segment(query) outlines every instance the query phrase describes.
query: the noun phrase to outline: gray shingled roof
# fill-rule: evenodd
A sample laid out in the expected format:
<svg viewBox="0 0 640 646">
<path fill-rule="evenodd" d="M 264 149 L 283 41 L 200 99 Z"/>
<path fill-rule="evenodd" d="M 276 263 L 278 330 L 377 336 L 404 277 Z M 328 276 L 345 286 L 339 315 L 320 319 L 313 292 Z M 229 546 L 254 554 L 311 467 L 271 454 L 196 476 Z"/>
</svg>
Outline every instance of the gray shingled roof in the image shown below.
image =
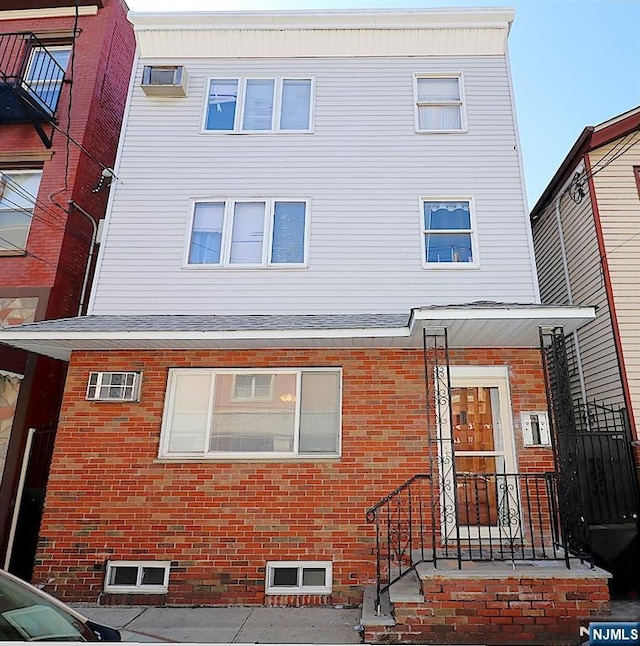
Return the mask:
<svg viewBox="0 0 640 646">
<path fill-rule="evenodd" d="M 369 329 L 403 327 L 408 325 L 409 314 L 318 314 L 316 315 L 110 315 L 99 315 L 43 321 L 15 327 L 16 330 L 46 332 L 123 332 L 204 331 L 281 330 L 356 329 Z"/>
</svg>

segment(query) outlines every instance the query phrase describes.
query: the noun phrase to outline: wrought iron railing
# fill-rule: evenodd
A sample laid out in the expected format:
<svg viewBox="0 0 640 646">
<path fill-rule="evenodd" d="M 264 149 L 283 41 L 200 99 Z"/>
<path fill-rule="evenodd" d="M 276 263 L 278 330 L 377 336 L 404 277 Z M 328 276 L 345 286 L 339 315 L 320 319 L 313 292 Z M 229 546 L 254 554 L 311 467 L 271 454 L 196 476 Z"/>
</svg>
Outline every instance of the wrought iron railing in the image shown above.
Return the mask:
<svg viewBox="0 0 640 646">
<path fill-rule="evenodd" d="M 30 107 L 50 118 L 55 113 L 65 75 L 65 71 L 60 65 L 52 54 L 34 34 L 29 32 L 18 32 L 0 34 L 0 80 L 5 86 L 9 86 L 16 95 Z"/>
<path fill-rule="evenodd" d="M 432 563 L 436 568 L 442 560 L 452 561 L 461 569 L 464 562 L 556 560 L 571 566 L 570 555 L 560 515 L 558 478 L 556 473 L 526 473 L 514 474 L 457 472 L 449 486 L 455 496 L 456 519 L 444 519 L 442 491 L 433 490 L 430 475 L 417 474 L 369 509 L 366 515 L 367 522 L 375 525 L 376 575 L 376 609 L 380 611 L 382 594 L 394 583 L 422 563 Z"/>
</svg>

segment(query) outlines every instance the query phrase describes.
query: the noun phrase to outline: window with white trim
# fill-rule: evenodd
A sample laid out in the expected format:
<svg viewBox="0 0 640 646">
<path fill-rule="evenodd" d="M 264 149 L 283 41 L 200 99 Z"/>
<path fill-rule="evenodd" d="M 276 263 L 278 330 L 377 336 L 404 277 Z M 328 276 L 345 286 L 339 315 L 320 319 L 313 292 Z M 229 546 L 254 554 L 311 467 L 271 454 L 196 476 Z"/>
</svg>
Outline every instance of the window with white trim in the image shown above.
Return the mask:
<svg viewBox="0 0 640 646">
<path fill-rule="evenodd" d="M 313 82 L 311 78 L 215 78 L 209 80 L 204 128 L 208 132 L 307 132 L 311 131 Z"/>
<path fill-rule="evenodd" d="M 104 591 L 114 593 L 148 593 L 165 594 L 168 590 L 170 567 L 170 561 L 108 561 L 105 580 Z"/>
<path fill-rule="evenodd" d="M 267 199 L 245 200 L 227 199 L 218 201 L 199 201 L 194 204 L 187 260 L 187 265 L 194 266 L 200 265 L 234 267 L 281 267 L 304 266 L 306 262 L 307 244 L 307 200 Z"/>
<path fill-rule="evenodd" d="M 281 561 L 279 562 L 267 562 L 266 575 L 266 594 L 330 594 L 332 590 L 332 562 L 328 561 L 309 562 Z"/>
<path fill-rule="evenodd" d="M 37 101 L 52 114 L 56 111 L 58 104 L 66 69 L 71 55 L 71 46 L 51 46 L 47 47 L 34 47 L 31 53 L 25 76 L 25 85 Z"/>
<path fill-rule="evenodd" d="M 416 128 L 418 132 L 460 132 L 466 130 L 462 84 L 462 77 L 457 75 L 453 76 L 428 76 L 416 75 L 415 80 L 416 122 Z"/>
<path fill-rule="evenodd" d="M 90 372 L 86 396 L 87 400 L 110 401 L 138 401 L 139 395 L 141 377 L 141 373 L 137 372 Z"/>
<path fill-rule="evenodd" d="M 0 175 L 0 254 L 8 255 L 23 252 L 26 247 L 26 243 L 32 220 L 33 213 L 43 171 L 25 170 L 1 170 Z"/>
<path fill-rule="evenodd" d="M 441 266 L 453 266 L 462 267 L 477 266 L 477 253 L 475 249 L 475 234 L 473 226 L 474 219 L 471 200 L 447 200 L 421 199 L 422 235 L 423 239 L 422 254 L 423 265 L 428 267 Z"/>
<path fill-rule="evenodd" d="M 207 458 L 321 457 L 338 457 L 340 449 L 341 397 L 341 370 L 336 368 L 222 369 L 170 369 L 169 374 L 159 457 Z M 270 396 L 260 396 L 266 393 L 267 376 L 269 380 Z"/>
</svg>

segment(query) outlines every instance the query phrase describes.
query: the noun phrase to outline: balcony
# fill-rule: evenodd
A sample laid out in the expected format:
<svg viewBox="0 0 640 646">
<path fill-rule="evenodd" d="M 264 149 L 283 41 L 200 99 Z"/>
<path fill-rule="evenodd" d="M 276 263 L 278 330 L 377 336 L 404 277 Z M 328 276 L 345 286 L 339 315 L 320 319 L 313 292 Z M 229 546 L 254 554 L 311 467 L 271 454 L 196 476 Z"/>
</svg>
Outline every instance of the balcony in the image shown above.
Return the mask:
<svg viewBox="0 0 640 646">
<path fill-rule="evenodd" d="M 54 124 L 56 111 L 65 77 L 65 70 L 71 47 L 47 47 L 31 32 L 14 33 L 0 34 L 0 123 L 31 123 L 47 148 L 51 148 L 51 136 L 46 134 L 42 124 Z"/>
</svg>

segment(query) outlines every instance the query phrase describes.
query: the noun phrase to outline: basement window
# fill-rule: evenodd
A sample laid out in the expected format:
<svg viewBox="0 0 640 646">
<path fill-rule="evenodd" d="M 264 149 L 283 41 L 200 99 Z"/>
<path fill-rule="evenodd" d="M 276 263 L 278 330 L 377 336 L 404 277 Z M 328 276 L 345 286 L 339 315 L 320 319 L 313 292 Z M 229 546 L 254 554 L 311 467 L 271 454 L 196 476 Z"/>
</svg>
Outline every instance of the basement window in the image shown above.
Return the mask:
<svg viewBox="0 0 640 646">
<path fill-rule="evenodd" d="M 170 561 L 108 561 L 104 588 L 104 592 L 119 593 L 151 593 L 164 594 L 168 592 L 168 586 L 170 567 Z"/>
<path fill-rule="evenodd" d="M 267 562 L 266 583 L 266 594 L 330 594 L 332 590 L 332 561 L 320 561 L 316 562 L 310 561 L 301 562 L 295 561 Z"/>
<path fill-rule="evenodd" d="M 139 393 L 140 389 L 141 373 L 137 372 L 90 372 L 86 396 L 87 400 L 120 402 L 131 401 L 139 401 Z"/>
</svg>

